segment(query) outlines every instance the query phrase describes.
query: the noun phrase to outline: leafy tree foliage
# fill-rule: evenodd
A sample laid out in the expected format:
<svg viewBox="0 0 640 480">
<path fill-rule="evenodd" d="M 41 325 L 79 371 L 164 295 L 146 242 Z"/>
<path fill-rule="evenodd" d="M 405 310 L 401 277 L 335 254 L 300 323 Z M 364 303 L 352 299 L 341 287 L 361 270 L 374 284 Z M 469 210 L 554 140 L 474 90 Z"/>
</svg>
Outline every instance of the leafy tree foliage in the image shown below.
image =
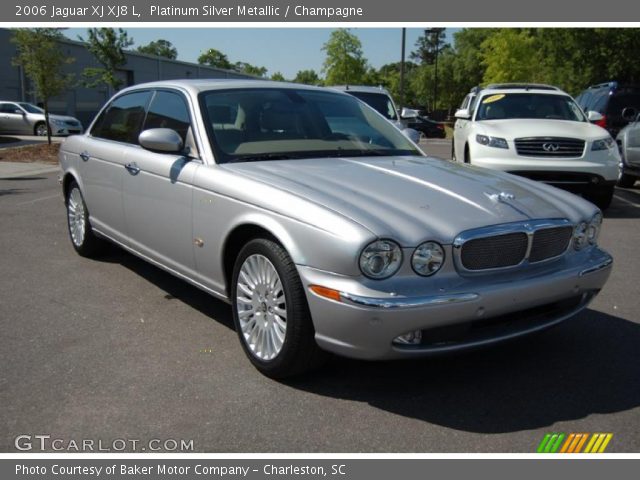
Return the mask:
<svg viewBox="0 0 640 480">
<path fill-rule="evenodd" d="M 89 67 L 85 68 L 83 74 L 86 86 L 93 87 L 104 83 L 114 90 L 118 90 L 123 82 L 116 74 L 119 68 L 126 64 L 125 49 L 133 44 L 133 39 L 128 37 L 127 32 L 122 29 L 116 30 L 112 28 L 92 28 L 87 30 L 88 36 L 86 40 L 80 36 L 80 40 L 87 43 L 87 49 L 91 52 L 102 67 Z"/>
<path fill-rule="evenodd" d="M 218 50 L 211 48 L 201 54 L 198 58 L 198 63 L 202 65 L 207 65 L 213 67 L 230 70 L 233 66 L 226 55 Z"/>
<path fill-rule="evenodd" d="M 173 60 L 177 58 L 178 54 L 177 49 L 173 46 L 171 42 L 163 39 L 159 39 L 151 42 L 146 45 L 137 47 L 138 52 L 150 55 L 166 58 Z"/>
<path fill-rule="evenodd" d="M 357 84 L 362 83 L 363 79 L 368 72 L 367 60 L 363 56 L 362 45 L 358 37 L 352 33 L 347 29 L 336 29 L 331 34 L 329 39 L 321 49 L 326 52 L 326 56 L 323 66 L 323 71 L 326 75 L 325 83 L 328 85 L 347 84 Z"/>
<path fill-rule="evenodd" d="M 304 70 L 298 71 L 292 82 L 310 85 L 322 85 L 322 80 L 314 69 L 310 69 L 308 70 Z"/>
</svg>

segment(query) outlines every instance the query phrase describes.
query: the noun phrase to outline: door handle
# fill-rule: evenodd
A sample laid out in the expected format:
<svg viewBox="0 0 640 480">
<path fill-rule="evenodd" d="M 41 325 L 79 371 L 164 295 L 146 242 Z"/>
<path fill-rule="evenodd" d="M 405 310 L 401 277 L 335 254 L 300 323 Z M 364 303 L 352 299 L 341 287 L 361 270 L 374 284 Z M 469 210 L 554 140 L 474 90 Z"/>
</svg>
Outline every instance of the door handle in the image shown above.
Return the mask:
<svg viewBox="0 0 640 480">
<path fill-rule="evenodd" d="M 90 159 L 90 154 L 89 156 L 88 152 L 84 151 L 85 152 L 80 153 L 80 158 L 84 161 L 86 162 L 87 161 Z"/>
<path fill-rule="evenodd" d="M 133 162 L 125 165 L 124 166 L 125 168 L 130 174 L 135 176 L 136 175 L 140 172 L 140 169 L 135 162 Z"/>
</svg>

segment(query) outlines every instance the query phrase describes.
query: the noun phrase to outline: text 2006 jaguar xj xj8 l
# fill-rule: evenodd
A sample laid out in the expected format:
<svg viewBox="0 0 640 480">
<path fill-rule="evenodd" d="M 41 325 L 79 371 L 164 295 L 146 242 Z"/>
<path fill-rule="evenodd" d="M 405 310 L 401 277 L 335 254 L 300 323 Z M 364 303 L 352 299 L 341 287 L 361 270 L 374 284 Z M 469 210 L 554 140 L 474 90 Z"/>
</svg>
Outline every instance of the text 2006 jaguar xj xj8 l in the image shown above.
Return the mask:
<svg viewBox="0 0 640 480">
<path fill-rule="evenodd" d="M 606 283 L 613 258 L 596 245 L 603 217 L 594 205 L 570 193 L 507 174 L 428 158 L 394 126 L 367 105 L 346 94 L 320 88 L 261 81 L 200 80 L 144 84 L 121 91 L 102 110 L 85 135 L 70 137 L 61 148 L 60 158 L 71 242 L 80 255 L 95 255 L 105 238 L 231 304 L 239 340 L 249 359 L 262 372 L 275 378 L 299 373 L 317 364 L 325 351 L 363 359 L 408 358 L 490 344 L 543 329 L 567 319 L 584 308 Z"/>
</svg>

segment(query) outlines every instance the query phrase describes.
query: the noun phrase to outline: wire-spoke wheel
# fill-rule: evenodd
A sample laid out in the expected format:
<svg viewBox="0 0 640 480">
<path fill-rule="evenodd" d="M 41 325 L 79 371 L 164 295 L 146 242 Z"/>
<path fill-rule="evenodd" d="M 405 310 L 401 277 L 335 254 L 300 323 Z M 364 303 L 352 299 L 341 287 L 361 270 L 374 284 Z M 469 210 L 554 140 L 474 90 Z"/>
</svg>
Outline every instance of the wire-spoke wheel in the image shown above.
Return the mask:
<svg viewBox="0 0 640 480">
<path fill-rule="evenodd" d="M 254 254 L 246 258 L 241 268 L 237 284 L 236 297 L 239 322 L 245 342 L 251 353 L 261 360 L 273 360 L 280 352 L 285 340 L 287 325 L 287 309 L 285 293 L 279 276 L 274 266 L 264 255 Z"/>
<path fill-rule="evenodd" d="M 295 375 L 311 369 L 321 363 L 323 355 L 315 342 L 315 333 L 304 290 L 295 265 L 285 250 L 277 243 L 269 239 L 255 239 L 247 243 L 240 252 L 235 262 L 231 287 L 234 321 L 243 349 L 254 366 L 265 375 L 275 378 L 283 378 Z"/>
<path fill-rule="evenodd" d="M 103 244 L 94 234 L 90 225 L 87 207 L 79 187 L 75 181 L 72 181 L 68 189 L 66 200 L 68 229 L 71 241 L 74 248 L 80 255 L 88 257 L 94 256 L 100 251 Z"/>
</svg>

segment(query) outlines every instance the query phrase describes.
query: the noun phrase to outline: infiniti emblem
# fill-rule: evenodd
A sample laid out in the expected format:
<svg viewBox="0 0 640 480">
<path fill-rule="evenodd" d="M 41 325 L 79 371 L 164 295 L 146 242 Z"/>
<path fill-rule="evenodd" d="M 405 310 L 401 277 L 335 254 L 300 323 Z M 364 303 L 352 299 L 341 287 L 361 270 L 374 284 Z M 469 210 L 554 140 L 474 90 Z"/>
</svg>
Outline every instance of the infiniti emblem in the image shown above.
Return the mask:
<svg viewBox="0 0 640 480">
<path fill-rule="evenodd" d="M 543 150 L 544 150 L 547 152 L 554 152 L 558 151 L 560 147 L 558 144 L 554 143 L 544 143 L 542 146 Z"/>
</svg>

